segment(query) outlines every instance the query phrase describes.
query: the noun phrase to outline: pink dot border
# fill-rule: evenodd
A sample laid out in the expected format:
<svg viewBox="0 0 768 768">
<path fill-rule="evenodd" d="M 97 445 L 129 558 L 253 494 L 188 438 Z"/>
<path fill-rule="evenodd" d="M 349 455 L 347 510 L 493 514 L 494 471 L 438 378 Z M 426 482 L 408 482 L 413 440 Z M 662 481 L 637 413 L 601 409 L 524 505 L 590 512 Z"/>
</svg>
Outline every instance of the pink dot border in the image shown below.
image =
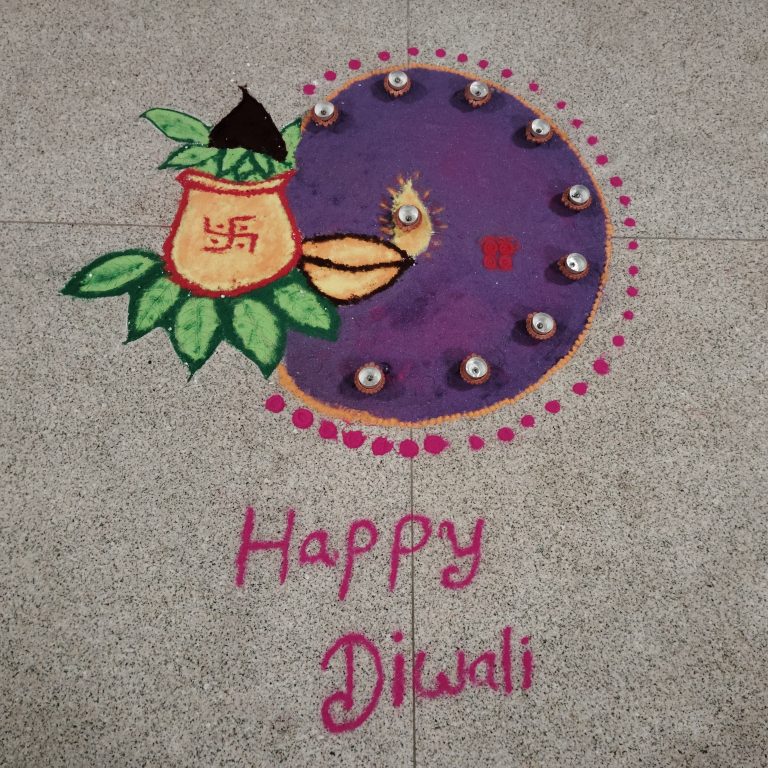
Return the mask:
<svg viewBox="0 0 768 768">
<path fill-rule="evenodd" d="M 546 419 L 557 416 L 572 402 L 586 396 L 591 386 L 610 374 L 615 355 L 626 347 L 626 328 L 635 317 L 639 285 L 640 267 L 633 262 L 626 269 L 625 300 L 610 341 L 610 348 L 591 362 L 591 375 L 595 377 L 591 383 L 584 377 L 571 384 L 569 399 L 552 399 L 543 404 L 540 412 L 522 414 L 515 425 L 499 427 L 491 438 L 471 432 L 466 438 L 465 447 L 469 453 L 480 453 L 489 443 L 508 444 L 515 441 L 518 434 L 530 432 Z M 360 430 L 350 429 L 313 414 L 303 405 L 286 414 L 296 429 L 303 431 L 315 429 L 323 442 L 340 443 L 350 450 L 359 450 L 366 446 L 375 457 L 393 454 L 409 460 L 425 455 L 435 457 L 456 449 L 444 436 L 426 431 L 420 443 L 411 437 L 396 441 L 382 435 L 366 434 Z M 619 205 L 627 211 L 632 204 L 632 198 L 626 192 L 624 178 L 608 171 L 611 161 L 606 151 L 594 149 L 603 142 L 603 137 L 589 130 L 583 119 L 573 116 L 567 119 L 577 136 L 584 158 L 594 151 L 592 159 L 598 173 L 607 174 L 606 185 L 616 192 Z M 485 80 L 494 71 L 488 59 L 481 57 L 476 60 L 463 50 L 454 54 L 441 46 L 427 53 L 412 45 L 406 52 L 408 62 L 419 56 L 421 61 L 431 56 L 440 64 L 461 65 L 482 70 Z M 317 96 L 319 89 L 337 81 L 337 71 L 328 68 L 319 79 L 299 85 L 299 89 L 306 96 Z M 265 409 L 276 415 L 283 414 L 287 407 L 282 394 L 272 394 L 264 403 Z M 547 99 L 546 90 L 534 79 L 527 79 L 523 88 L 528 91 L 527 98 Z M 394 53 L 383 49 L 368 57 L 372 69 L 392 61 Z M 349 58 L 344 67 L 351 73 L 357 72 L 365 65 L 362 58 L 355 56 Z M 498 78 L 506 86 L 516 73 L 506 65 L 498 71 Z M 638 226 L 634 216 L 626 215 L 620 223 L 627 234 Z M 558 113 L 565 115 L 569 112 L 569 102 L 557 98 L 552 104 Z M 638 239 L 630 239 L 626 247 L 631 253 L 639 249 Z"/>
</svg>

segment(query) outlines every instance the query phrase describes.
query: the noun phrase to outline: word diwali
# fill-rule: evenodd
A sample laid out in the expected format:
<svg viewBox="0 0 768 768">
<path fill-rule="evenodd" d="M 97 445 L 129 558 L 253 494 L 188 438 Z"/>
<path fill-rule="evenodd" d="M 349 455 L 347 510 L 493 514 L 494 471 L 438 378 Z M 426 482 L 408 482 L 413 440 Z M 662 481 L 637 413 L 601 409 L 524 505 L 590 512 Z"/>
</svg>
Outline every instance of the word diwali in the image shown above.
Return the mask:
<svg viewBox="0 0 768 768">
<path fill-rule="evenodd" d="M 293 561 L 300 567 L 317 566 L 342 569 L 337 599 L 345 600 L 351 586 L 356 568 L 361 566 L 365 555 L 376 547 L 381 537 L 378 527 L 370 519 L 357 519 L 352 521 L 347 529 L 342 552 L 333 548 L 328 531 L 322 529 L 314 530 L 299 539 L 295 538 L 296 514 L 294 510 L 287 510 L 284 533 L 279 539 L 263 539 L 255 537 L 256 517 L 253 508 L 247 508 L 241 535 L 241 541 L 236 560 L 236 586 L 244 586 L 250 560 L 256 553 L 278 551 L 282 557 L 278 577 L 280 585 L 286 581 Z M 480 518 L 475 521 L 474 528 L 466 544 L 460 543 L 455 524 L 449 520 L 443 520 L 435 527 L 429 517 L 418 514 L 407 514 L 395 523 L 389 547 L 389 567 L 388 590 L 395 590 L 402 560 L 422 549 L 435 537 L 447 541 L 450 546 L 449 562 L 440 572 L 440 583 L 445 589 L 457 590 L 469 586 L 477 574 L 481 559 L 481 547 L 485 521 Z"/>
<path fill-rule="evenodd" d="M 469 662 L 465 650 L 457 649 L 454 680 L 446 671 L 437 671 L 433 683 L 424 682 L 427 651 L 418 650 L 409 664 L 406 654 L 399 652 L 394 653 L 389 677 L 391 702 L 394 708 L 402 707 L 409 687 L 416 698 L 433 699 L 459 696 L 468 684 L 475 687 L 486 687 L 507 696 L 515 690 L 516 658 L 520 666 L 519 687 L 524 691 L 531 687 L 534 663 L 529 636 L 521 637 L 518 648 L 512 643 L 512 628 L 506 625 L 501 631 L 501 641 L 498 656 L 495 651 L 486 650 Z M 356 729 L 369 719 L 378 707 L 387 681 L 380 648 L 362 633 L 350 633 L 340 637 L 328 648 L 321 661 L 322 670 L 327 671 L 332 665 L 343 670 L 342 683 L 336 691 L 325 698 L 321 707 L 322 722 L 327 731 L 335 734 Z M 390 637 L 396 645 L 403 642 L 403 633 L 395 630 Z M 365 692 L 360 692 L 360 676 L 366 679 Z M 336 656 L 343 657 L 343 663 L 333 663 Z M 411 685 L 407 679 L 409 666 L 411 670 Z"/>
</svg>

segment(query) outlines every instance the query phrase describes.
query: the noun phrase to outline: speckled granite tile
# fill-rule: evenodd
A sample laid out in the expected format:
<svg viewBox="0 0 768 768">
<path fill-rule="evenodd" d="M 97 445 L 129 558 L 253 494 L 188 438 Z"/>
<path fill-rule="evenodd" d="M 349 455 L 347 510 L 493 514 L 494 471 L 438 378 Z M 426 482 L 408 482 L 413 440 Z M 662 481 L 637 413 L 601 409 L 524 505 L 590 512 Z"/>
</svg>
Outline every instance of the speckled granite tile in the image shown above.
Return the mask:
<svg viewBox="0 0 768 768">
<path fill-rule="evenodd" d="M 478 576 L 467 589 L 449 593 L 437 582 L 449 545 L 426 547 L 415 556 L 416 646 L 430 650 L 429 685 L 437 669 L 449 669 L 457 646 L 476 654 L 489 647 L 498 649 L 500 628 L 512 625 L 515 639 L 530 634 L 535 663 L 532 687 L 521 692 L 518 666 L 515 691 L 508 696 L 475 687 L 456 698 L 419 702 L 417 709 L 417 765 L 443 765 L 449 753 L 454 766 L 763 766 L 768 760 L 764 681 L 768 672 L 768 569 L 765 360 L 768 289 L 762 266 L 768 252 L 766 244 L 642 242 L 634 257 L 640 267 L 636 313 L 625 347 L 611 358 L 613 370 L 603 381 L 593 374 L 586 397 L 575 397 L 564 386 L 582 353 L 524 404 L 528 411 L 552 397 L 564 397 L 562 411 L 507 445 L 492 441 L 481 452 L 455 451 L 414 465 L 414 509 L 432 518 L 458 520 L 459 543 L 466 543 L 476 517 L 486 519 L 485 546 Z M 600 318 L 590 338 L 591 352 L 603 349 L 612 332 Z M 712 280 L 698 268 L 707 262 L 721 265 Z M 488 418 L 494 428 L 506 420 L 500 415 Z M 618 294 L 610 289 L 605 303 L 612 303 Z"/>
<path fill-rule="evenodd" d="M 159 331 L 125 347 L 126 299 L 79 301 L 57 293 L 68 275 L 97 253 L 133 243 L 154 247 L 160 235 L 153 229 L 6 226 L 0 266 L 3 290 L 0 451 L 5 469 L 0 512 L 2 604 L 0 608 L 0 763 L 17 766 L 361 765 L 374 753 L 379 765 L 406 765 L 412 750 L 410 710 L 383 709 L 360 730 L 337 737 L 324 732 L 320 715 L 321 702 L 342 684 L 342 657 L 325 673 L 319 665 L 325 651 L 340 635 L 356 630 L 385 645 L 394 629 L 410 632 L 410 573 L 404 571 L 394 594 L 386 590 L 393 524 L 409 510 L 410 467 L 405 460 L 327 444 L 290 426 L 290 416 L 265 414 L 262 403 L 271 390 L 253 365 L 230 350 L 220 350 L 189 384 L 165 337 Z M 342 568 L 298 567 L 299 540 L 318 527 L 329 531 L 332 548 L 344 551 L 346 531 L 355 518 L 370 518 L 379 530 L 379 543 L 358 560 L 346 601 L 337 600 Z M 255 507 L 257 533 L 273 539 L 284 533 L 288 508 L 297 512 L 287 580 L 278 585 L 279 554 L 252 554 L 244 589 L 235 587 L 235 561 L 247 505 Z"/>
<path fill-rule="evenodd" d="M 11 0 L 3 7 L 3 40 L 0 63 L 5 74 L 0 89 L 0 107 L 5 115 L 0 155 L 4 169 L 5 191 L 0 202 L 0 220 L 169 224 L 179 195 L 170 171 L 155 170 L 176 145 L 138 117 L 149 107 L 170 106 L 215 123 L 240 100 L 235 84 L 246 84 L 263 102 L 279 126 L 288 123 L 310 106 L 313 99 L 302 94 L 302 85 L 314 80 L 323 93 L 325 70 L 348 72 L 347 61 L 356 56 L 368 67 L 378 63 L 377 52 L 388 49 L 406 52 L 406 0 L 380 5 L 371 2 L 338 4 L 329 0 L 288 0 L 278 3 L 256 0 L 137 2 L 125 3 L 118 0 L 71 1 L 57 4 Z"/>
<path fill-rule="evenodd" d="M 760 0 L 695 3 L 629 3 L 601 2 L 585 4 L 556 0 L 546 3 L 487 3 L 481 8 L 454 0 L 437 5 L 429 0 L 411 0 L 408 44 L 420 47 L 419 58 L 461 67 L 487 59 L 489 75 L 498 78 L 503 67 L 513 71 L 509 86 L 549 113 L 558 114 L 565 124 L 575 117 L 585 122 L 573 135 L 588 158 L 606 155 L 609 162 L 598 169 L 598 176 L 607 180 L 616 174 L 626 180 L 621 192 L 632 198 L 629 214 L 637 220 L 637 233 L 661 237 L 721 237 L 764 238 L 768 233 L 765 211 L 768 200 L 764 179 L 768 172 L 768 135 L 763 84 L 768 80 L 768 57 L 765 46 L 767 20 Z M 467 53 L 469 64 L 456 64 L 457 54 Z M 585 142 L 588 135 L 598 136 L 599 143 L 591 147 Z M 559 114 L 554 105 L 562 99 L 568 106 Z M 434 50 L 444 48 L 446 58 L 436 59 Z M 528 83 L 537 82 L 536 94 L 529 90 Z"/>
</svg>

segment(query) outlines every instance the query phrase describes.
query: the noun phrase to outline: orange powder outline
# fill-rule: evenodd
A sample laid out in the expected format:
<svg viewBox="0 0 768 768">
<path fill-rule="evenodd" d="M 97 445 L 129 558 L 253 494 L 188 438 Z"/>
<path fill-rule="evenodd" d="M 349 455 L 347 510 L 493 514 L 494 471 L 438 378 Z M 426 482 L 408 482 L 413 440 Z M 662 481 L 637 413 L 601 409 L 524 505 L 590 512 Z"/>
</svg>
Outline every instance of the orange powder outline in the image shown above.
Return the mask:
<svg viewBox="0 0 768 768">
<path fill-rule="evenodd" d="M 277 369 L 280 384 L 293 395 L 323 415 L 342 420 L 370 426 L 421 427 L 433 426 L 464 418 L 478 418 L 515 403 L 541 386 L 555 373 L 569 362 L 583 342 L 591 327 L 599 306 L 609 274 L 612 254 L 613 223 L 602 190 L 593 173 L 567 135 L 554 125 L 550 117 L 521 97 L 494 82 L 492 87 L 513 97 L 540 117 L 547 120 L 561 139 L 569 146 L 592 181 L 605 216 L 606 232 L 605 266 L 602 272 L 595 300 L 583 329 L 568 352 L 553 366 L 544 373 L 537 381 L 515 396 L 474 411 L 460 412 L 413 422 L 374 416 L 367 412 L 344 407 L 329 405 L 309 395 L 300 389 L 282 362 Z M 390 66 L 366 72 L 347 81 L 326 98 L 331 100 L 356 82 L 366 80 L 372 76 L 402 69 L 423 69 L 441 71 L 462 76 L 469 80 L 477 79 L 465 72 L 444 66 L 418 63 L 401 66 Z M 301 126 L 306 126 L 306 115 Z"/>
</svg>

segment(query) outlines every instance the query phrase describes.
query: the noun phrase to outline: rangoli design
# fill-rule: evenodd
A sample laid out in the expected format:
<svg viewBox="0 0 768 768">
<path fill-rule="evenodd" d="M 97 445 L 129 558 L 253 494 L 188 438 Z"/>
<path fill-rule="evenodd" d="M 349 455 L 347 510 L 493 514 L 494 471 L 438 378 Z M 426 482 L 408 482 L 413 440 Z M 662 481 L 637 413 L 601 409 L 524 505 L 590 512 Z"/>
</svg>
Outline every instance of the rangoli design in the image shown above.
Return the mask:
<svg viewBox="0 0 768 768">
<path fill-rule="evenodd" d="M 305 114 L 279 131 L 263 106 L 242 86 L 240 103 L 214 127 L 174 109 L 151 109 L 142 116 L 179 145 L 160 167 L 180 170 L 181 201 L 161 255 L 139 249 L 106 254 L 75 274 L 62 291 L 84 299 L 129 294 L 128 341 L 163 327 L 191 375 L 208 360 L 222 340 L 235 347 L 306 405 L 293 410 L 292 423 L 302 430 L 315 424 L 314 412 L 324 415 L 317 428 L 321 439 L 339 440 L 338 418 L 344 444 L 356 449 L 368 440 L 375 455 L 393 451 L 393 442 L 346 427 L 360 425 L 427 427 L 449 419 L 475 416 L 514 402 L 531 391 L 572 357 L 588 332 L 608 276 L 612 228 L 605 199 L 594 173 L 557 122 L 484 74 L 489 62 L 477 63 L 483 75 L 412 61 L 417 54 L 410 48 L 408 66 L 382 68 L 360 74 L 313 103 Z M 436 434 L 426 434 L 422 448 L 429 453 L 441 453 L 449 444 Z M 397 452 L 411 458 L 420 451 L 416 440 L 404 440 Z M 276 393 L 264 405 L 275 414 L 285 409 L 284 397 Z M 609 362 L 602 358 L 593 362 L 596 374 L 606 374 Z M 485 440 L 470 434 L 469 447 L 478 450 Z M 511 441 L 514 430 L 503 428 L 497 439 Z M 587 383 L 575 382 L 573 392 L 583 396 Z M 303 92 L 314 97 L 318 86 L 308 83 Z M 560 404 L 553 400 L 545 409 L 556 414 Z M 530 427 L 535 417 L 526 415 L 520 425 Z M 621 187 L 621 178 L 611 177 L 610 186 Z"/>
</svg>

